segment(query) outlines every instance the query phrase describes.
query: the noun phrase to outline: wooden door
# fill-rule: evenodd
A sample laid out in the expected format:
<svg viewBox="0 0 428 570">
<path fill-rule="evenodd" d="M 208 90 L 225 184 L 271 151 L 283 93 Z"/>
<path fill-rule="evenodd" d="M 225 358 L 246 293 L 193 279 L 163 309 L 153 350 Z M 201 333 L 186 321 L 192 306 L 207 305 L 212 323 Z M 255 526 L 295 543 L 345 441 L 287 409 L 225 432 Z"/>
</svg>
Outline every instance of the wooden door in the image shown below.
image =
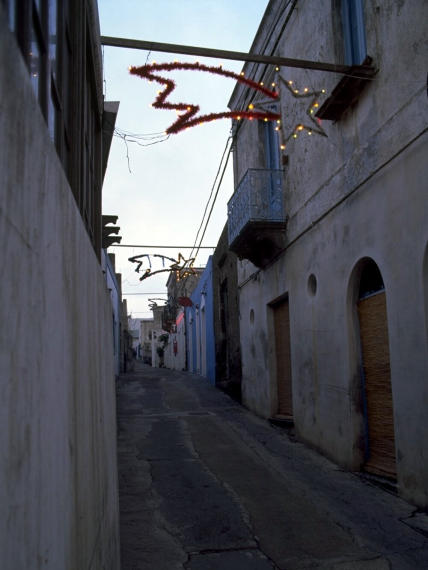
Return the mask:
<svg viewBox="0 0 428 570">
<path fill-rule="evenodd" d="M 390 366 L 388 333 L 385 292 L 380 292 L 358 301 L 358 309 L 364 377 L 364 391 L 368 437 L 368 451 L 364 469 L 375 474 L 395 478 L 396 474 L 395 443 L 393 413 L 393 404 L 390 373 Z"/>
<path fill-rule="evenodd" d="M 290 348 L 290 330 L 289 307 L 288 298 L 273 306 L 274 314 L 274 326 L 276 359 L 276 374 L 278 394 L 278 414 L 292 418 L 293 414 L 292 399 L 291 353 Z"/>
</svg>

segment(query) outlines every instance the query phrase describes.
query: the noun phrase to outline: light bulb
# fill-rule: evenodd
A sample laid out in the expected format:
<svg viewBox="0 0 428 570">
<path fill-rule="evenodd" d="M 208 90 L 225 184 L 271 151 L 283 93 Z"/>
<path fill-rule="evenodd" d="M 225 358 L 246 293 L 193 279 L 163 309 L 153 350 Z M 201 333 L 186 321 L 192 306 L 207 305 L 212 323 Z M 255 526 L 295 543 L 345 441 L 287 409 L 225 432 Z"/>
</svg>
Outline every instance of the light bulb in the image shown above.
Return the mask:
<svg viewBox="0 0 428 570">
<path fill-rule="evenodd" d="M 262 82 L 260 82 L 260 85 L 263 86 L 265 84 Z"/>
<path fill-rule="evenodd" d="M 285 150 L 286 146 L 287 145 L 281 144 L 280 146 L 281 150 Z"/>
<path fill-rule="evenodd" d="M 277 67 L 275 69 L 276 71 L 280 71 L 278 70 L 281 68 Z"/>
<path fill-rule="evenodd" d="M 308 92 L 309 90 L 306 86 L 304 89 L 304 92 Z"/>
<path fill-rule="evenodd" d="M 304 128 L 304 126 L 302 125 L 298 125 L 297 128 L 298 131 L 302 131 Z"/>
<path fill-rule="evenodd" d="M 250 110 L 254 109 L 254 106 L 251 102 L 248 106 L 248 107 Z"/>
<path fill-rule="evenodd" d="M 294 84 L 293 83 L 293 81 L 289 80 L 288 83 L 290 85 Z"/>
<path fill-rule="evenodd" d="M 271 87 L 273 87 L 277 86 L 276 85 L 275 81 L 274 83 L 273 81 L 271 85 L 273 86 Z"/>
</svg>

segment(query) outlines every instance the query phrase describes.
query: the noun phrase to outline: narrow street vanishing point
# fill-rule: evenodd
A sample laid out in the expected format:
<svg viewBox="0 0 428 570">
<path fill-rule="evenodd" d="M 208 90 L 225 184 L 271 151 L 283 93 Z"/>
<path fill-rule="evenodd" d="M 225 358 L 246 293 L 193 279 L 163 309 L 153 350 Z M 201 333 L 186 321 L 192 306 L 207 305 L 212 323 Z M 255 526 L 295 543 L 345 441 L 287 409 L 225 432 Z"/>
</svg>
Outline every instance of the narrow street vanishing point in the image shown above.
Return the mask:
<svg viewBox="0 0 428 570">
<path fill-rule="evenodd" d="M 137 363 L 134 371 L 121 376 L 118 385 L 118 445 L 122 570 L 251 570 L 319 568 L 343 570 L 428 569 L 428 528 L 426 516 L 407 503 L 356 474 L 348 473 L 294 439 L 290 434 L 251 413 L 200 377 Z"/>
</svg>

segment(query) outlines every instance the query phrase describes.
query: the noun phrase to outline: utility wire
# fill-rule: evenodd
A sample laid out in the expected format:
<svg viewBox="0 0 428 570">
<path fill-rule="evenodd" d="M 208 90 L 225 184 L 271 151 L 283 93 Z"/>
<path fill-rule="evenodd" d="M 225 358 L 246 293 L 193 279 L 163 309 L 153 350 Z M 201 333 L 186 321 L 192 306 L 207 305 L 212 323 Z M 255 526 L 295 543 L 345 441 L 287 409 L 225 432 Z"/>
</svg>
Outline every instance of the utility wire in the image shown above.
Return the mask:
<svg viewBox="0 0 428 570">
<path fill-rule="evenodd" d="M 220 185 L 223 178 L 225 169 L 227 165 L 228 159 L 230 152 L 231 145 L 228 144 L 232 141 L 232 136 L 229 136 L 226 142 L 224 150 L 220 161 L 214 181 L 211 189 L 210 194 L 205 207 L 201 222 L 196 235 L 194 244 L 189 257 L 192 257 L 193 251 L 195 250 L 197 241 L 205 219 L 209 204 L 213 195 L 216 184 L 222 167 L 223 162 L 229 147 L 229 153 L 227 156 L 226 161 L 221 177 L 220 184 L 217 189 L 214 199 L 204 230 L 203 234 L 196 252 L 195 256 L 196 258 L 198 251 L 202 248 L 201 243 L 207 227 L 215 201 L 217 197 Z"/>
<path fill-rule="evenodd" d="M 148 295 L 160 294 L 165 295 L 166 293 L 166 291 L 163 291 L 159 292 L 153 292 L 149 293 L 139 292 L 141 293 L 135 292 L 122 292 L 122 295 L 130 296 L 131 294 L 132 296 L 139 295 L 137 296 Z"/>
<path fill-rule="evenodd" d="M 133 244 L 112 244 L 108 247 L 115 247 L 136 248 L 140 248 L 163 249 L 191 249 L 193 246 L 171 245 L 145 245 L 137 244 L 139 245 Z M 199 249 L 215 249 L 216 246 L 200 246 Z"/>
<path fill-rule="evenodd" d="M 230 144 L 229 147 L 226 158 L 217 188 L 214 198 L 212 202 L 211 208 L 208 215 L 202 235 L 200 239 L 198 247 L 195 254 L 195 258 L 196 258 L 202 246 L 201 245 L 205 235 L 213 210 L 223 179 L 225 174 L 232 148 L 232 144 Z M 229 137 L 228 142 L 232 141 L 232 137 Z"/>
</svg>

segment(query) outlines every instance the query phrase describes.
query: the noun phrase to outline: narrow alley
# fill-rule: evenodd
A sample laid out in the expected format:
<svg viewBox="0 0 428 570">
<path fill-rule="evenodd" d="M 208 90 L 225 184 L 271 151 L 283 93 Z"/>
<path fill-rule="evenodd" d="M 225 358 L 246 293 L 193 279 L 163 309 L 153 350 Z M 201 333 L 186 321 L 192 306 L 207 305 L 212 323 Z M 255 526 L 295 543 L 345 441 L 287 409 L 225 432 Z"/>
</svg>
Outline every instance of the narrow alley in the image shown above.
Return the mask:
<svg viewBox="0 0 428 570">
<path fill-rule="evenodd" d="M 259 418 L 199 377 L 190 374 L 155 368 L 137 362 L 135 371 L 121 376 L 118 385 L 118 447 L 122 570 L 251 570 L 319 568 L 343 570 L 428 569 L 428 528 L 425 516 L 407 503 L 354 474 L 345 472 L 325 458 L 296 441 L 283 430 Z"/>
</svg>

